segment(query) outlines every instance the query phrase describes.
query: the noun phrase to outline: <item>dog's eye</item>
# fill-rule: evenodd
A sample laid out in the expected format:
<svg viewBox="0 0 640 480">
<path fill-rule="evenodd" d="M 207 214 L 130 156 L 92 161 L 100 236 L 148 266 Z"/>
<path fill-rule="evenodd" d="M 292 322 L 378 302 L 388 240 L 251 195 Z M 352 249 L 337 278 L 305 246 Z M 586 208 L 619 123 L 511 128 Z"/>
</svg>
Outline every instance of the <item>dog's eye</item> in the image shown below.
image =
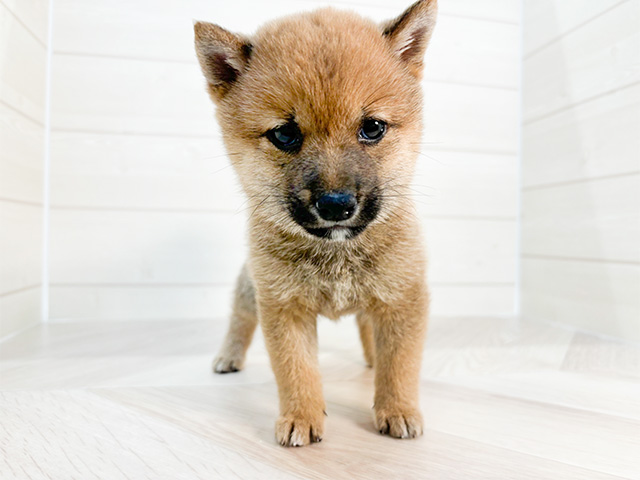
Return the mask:
<svg viewBox="0 0 640 480">
<path fill-rule="evenodd" d="M 291 121 L 289 123 L 275 128 L 267 132 L 266 136 L 274 146 L 286 152 L 294 152 L 300 149 L 303 137 L 298 126 L 295 122 Z"/>
<path fill-rule="evenodd" d="M 374 119 L 366 119 L 363 123 L 361 128 L 359 132 L 359 136 L 360 140 L 366 143 L 375 143 L 382 139 L 382 138 L 386 132 L 386 123 L 380 120 Z"/>
</svg>

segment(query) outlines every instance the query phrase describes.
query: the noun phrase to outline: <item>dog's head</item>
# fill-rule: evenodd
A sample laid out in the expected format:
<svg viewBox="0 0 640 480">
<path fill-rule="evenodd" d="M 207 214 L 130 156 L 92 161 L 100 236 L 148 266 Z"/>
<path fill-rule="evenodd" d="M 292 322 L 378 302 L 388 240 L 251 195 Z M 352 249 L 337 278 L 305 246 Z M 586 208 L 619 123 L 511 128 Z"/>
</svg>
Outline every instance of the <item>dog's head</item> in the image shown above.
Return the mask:
<svg viewBox="0 0 640 480">
<path fill-rule="evenodd" d="M 293 233 L 338 240 L 355 237 L 371 223 L 405 212 L 403 202 L 413 171 L 421 129 L 421 95 L 420 82 L 423 55 L 435 24 L 436 0 L 420 0 L 397 18 L 379 26 L 354 14 L 328 9 L 291 16 L 266 25 L 250 38 L 231 33 L 216 25 L 205 23 L 195 23 L 196 50 L 211 97 L 217 105 L 217 113 L 229 155 L 252 206 L 252 213 Z"/>
</svg>

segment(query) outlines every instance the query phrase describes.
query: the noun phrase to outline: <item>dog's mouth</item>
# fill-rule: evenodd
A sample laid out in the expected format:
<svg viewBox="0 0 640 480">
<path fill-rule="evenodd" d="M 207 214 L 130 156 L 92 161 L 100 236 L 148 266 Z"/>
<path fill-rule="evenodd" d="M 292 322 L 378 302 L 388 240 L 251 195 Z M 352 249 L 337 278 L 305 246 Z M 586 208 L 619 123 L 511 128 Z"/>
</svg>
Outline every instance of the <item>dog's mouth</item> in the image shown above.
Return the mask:
<svg viewBox="0 0 640 480">
<path fill-rule="evenodd" d="M 315 228 L 303 227 L 308 233 L 314 236 L 331 240 L 347 240 L 355 237 L 366 229 L 367 225 L 349 226 L 336 225 L 324 228 Z"/>
<path fill-rule="evenodd" d="M 305 232 L 314 237 L 328 240 L 341 241 L 353 239 L 362 233 L 376 217 L 380 209 L 380 199 L 375 191 L 360 199 L 346 219 L 334 218 L 328 219 L 323 217 L 322 210 L 319 210 L 317 202 L 305 202 L 296 195 L 290 196 L 288 207 L 290 215 L 295 222 L 303 228 Z"/>
</svg>

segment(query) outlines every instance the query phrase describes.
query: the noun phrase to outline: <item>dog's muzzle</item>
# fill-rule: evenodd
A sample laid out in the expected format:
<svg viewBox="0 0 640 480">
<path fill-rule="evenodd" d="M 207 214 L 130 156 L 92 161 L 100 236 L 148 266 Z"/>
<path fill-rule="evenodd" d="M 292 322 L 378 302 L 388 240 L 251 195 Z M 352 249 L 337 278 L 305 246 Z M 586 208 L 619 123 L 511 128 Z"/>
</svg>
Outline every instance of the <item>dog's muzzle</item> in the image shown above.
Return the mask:
<svg viewBox="0 0 640 480">
<path fill-rule="evenodd" d="M 361 197 L 350 191 L 340 190 L 336 191 L 323 192 L 315 198 L 305 202 L 296 195 L 292 195 L 289 200 L 289 212 L 294 221 L 304 228 L 306 232 L 316 237 L 332 240 L 347 240 L 361 234 L 378 213 L 380 205 L 379 197 L 375 191 Z"/>
</svg>

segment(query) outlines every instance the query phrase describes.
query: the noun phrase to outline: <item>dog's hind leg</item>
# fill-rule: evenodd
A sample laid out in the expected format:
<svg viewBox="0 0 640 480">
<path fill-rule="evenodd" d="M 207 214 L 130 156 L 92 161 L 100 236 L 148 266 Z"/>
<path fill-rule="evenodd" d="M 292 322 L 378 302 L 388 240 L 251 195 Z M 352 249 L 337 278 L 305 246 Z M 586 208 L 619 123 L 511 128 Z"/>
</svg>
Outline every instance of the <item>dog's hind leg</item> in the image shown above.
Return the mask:
<svg viewBox="0 0 640 480">
<path fill-rule="evenodd" d="M 238 278 L 234 294 L 233 306 L 229 329 L 221 348 L 213 363 L 213 370 L 217 373 L 229 373 L 241 370 L 244 364 L 246 353 L 254 334 L 258 322 L 254 286 L 246 265 L 244 265 Z"/>
<path fill-rule="evenodd" d="M 359 312 L 356 317 L 361 341 L 362 344 L 365 361 L 369 367 L 373 367 L 375 358 L 375 348 L 373 327 L 373 323 L 370 317 L 364 312 Z"/>
</svg>

